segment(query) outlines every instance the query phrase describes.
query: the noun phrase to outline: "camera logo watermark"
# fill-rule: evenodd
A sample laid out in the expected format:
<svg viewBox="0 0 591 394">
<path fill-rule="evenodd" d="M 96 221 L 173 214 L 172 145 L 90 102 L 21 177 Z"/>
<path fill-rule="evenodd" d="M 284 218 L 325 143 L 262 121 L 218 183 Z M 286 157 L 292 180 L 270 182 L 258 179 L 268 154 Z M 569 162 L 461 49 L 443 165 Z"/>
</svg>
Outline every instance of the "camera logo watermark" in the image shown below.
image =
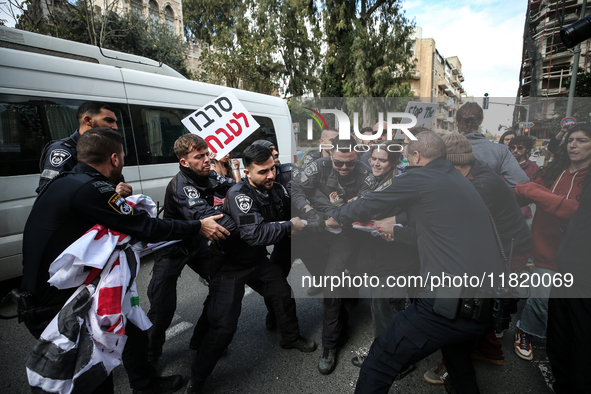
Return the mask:
<svg viewBox="0 0 591 394">
<path fill-rule="evenodd" d="M 313 119 L 308 119 L 307 124 L 307 140 L 313 140 L 313 120 L 315 120 L 321 128 L 328 129 L 327 123 L 322 114 L 334 114 L 336 119 L 336 124 L 338 124 L 339 140 L 349 140 L 351 135 L 351 124 L 349 116 L 343 111 L 336 109 L 320 109 L 320 112 L 308 107 L 303 107 L 310 112 Z M 415 127 L 417 123 L 417 119 L 414 114 L 410 113 L 394 112 L 386 112 L 387 125 L 386 130 L 387 136 L 386 140 L 393 140 L 393 130 L 399 130 L 411 140 L 416 140 L 416 137 L 407 129 Z M 368 141 L 376 140 L 382 137 L 384 130 L 378 130 L 376 134 L 370 135 L 361 134 L 359 127 L 359 112 L 353 112 L 353 130 L 355 137 L 361 140 Z M 378 124 L 384 124 L 384 112 L 378 112 Z M 401 118 L 401 123 L 394 123 L 394 119 L 398 119 Z"/>
</svg>

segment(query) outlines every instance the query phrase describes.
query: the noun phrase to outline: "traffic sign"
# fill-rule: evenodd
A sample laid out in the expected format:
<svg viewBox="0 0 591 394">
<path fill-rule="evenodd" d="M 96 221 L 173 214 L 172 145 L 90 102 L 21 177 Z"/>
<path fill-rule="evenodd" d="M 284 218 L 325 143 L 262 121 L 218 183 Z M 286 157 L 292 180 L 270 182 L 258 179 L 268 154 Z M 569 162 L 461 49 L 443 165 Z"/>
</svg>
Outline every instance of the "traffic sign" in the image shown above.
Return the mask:
<svg viewBox="0 0 591 394">
<path fill-rule="evenodd" d="M 519 128 L 521 129 L 526 128 L 530 128 L 534 126 L 534 123 L 532 122 L 520 122 L 519 124 Z"/>
<path fill-rule="evenodd" d="M 573 117 L 565 117 L 561 122 L 561 126 L 563 126 L 572 125 L 576 123 L 576 119 Z"/>
</svg>

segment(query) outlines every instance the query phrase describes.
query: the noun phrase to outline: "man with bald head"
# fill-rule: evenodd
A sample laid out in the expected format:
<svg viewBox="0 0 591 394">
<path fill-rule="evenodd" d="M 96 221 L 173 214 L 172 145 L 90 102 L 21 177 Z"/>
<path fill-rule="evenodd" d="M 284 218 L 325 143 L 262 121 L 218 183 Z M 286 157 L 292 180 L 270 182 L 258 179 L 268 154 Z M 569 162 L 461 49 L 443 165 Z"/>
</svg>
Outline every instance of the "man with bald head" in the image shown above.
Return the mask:
<svg viewBox="0 0 591 394">
<path fill-rule="evenodd" d="M 331 213 L 332 217 L 326 222 L 326 226 L 349 228 L 354 221 L 369 221 L 373 215 L 383 213 L 394 214 L 405 212 L 412 227 L 416 229 L 416 241 L 420 251 L 420 276 L 428 283 L 428 278 L 445 274 L 450 276 L 477 275 L 482 276 L 483 272 L 498 274 L 502 268 L 500 255 L 495 243 L 493 231 L 485 205 L 474 186 L 446 159 L 447 151 L 445 143 L 435 132 L 425 131 L 417 134 L 417 140 L 409 143 L 406 152 L 410 165 L 406 173 L 391 179 L 390 185 L 347 204 Z M 368 356 L 362 366 L 355 393 L 387 393 L 395 378 L 407 367 L 441 348 L 445 361 L 451 381 L 458 392 L 478 393 L 475 371 L 470 360 L 472 341 L 488 329 L 487 323 L 457 314 L 463 295 L 440 292 L 429 292 L 427 286 L 419 286 L 426 290 L 418 291 L 412 305 L 395 315 L 391 323 L 373 343 Z M 379 229 L 382 236 L 393 236 L 393 225 Z M 438 308 L 434 297 L 449 300 L 449 304 L 440 301 Z M 493 312 L 487 309 L 482 311 L 483 316 Z M 455 313 L 445 313 L 445 308 Z"/>
<path fill-rule="evenodd" d="M 331 129 L 324 129 L 319 140 L 319 146 L 323 145 L 323 144 L 328 146 L 324 149 L 320 149 L 315 147 L 310 149 L 306 151 L 300 160 L 297 164 L 298 167 L 302 169 L 306 167 L 310 163 L 316 160 L 321 158 L 330 156 L 330 149 L 329 145 L 333 143 L 334 138 L 338 136 L 338 131 Z"/>
</svg>

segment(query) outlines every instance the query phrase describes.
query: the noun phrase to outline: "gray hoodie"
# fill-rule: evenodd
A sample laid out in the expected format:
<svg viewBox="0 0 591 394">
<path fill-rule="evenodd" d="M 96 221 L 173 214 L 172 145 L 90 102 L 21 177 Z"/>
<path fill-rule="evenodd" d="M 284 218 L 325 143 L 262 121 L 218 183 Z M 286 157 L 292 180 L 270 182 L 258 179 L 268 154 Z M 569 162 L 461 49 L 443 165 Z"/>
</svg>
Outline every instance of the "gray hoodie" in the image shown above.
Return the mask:
<svg viewBox="0 0 591 394">
<path fill-rule="evenodd" d="M 518 183 L 529 183 L 529 178 L 521 168 L 513 155 L 505 145 L 494 143 L 486 139 L 484 135 L 477 131 L 472 131 L 463 135 L 470 141 L 475 157 L 479 160 L 487 164 L 492 168 L 494 172 L 502 176 L 509 187 L 513 190 Z"/>
</svg>

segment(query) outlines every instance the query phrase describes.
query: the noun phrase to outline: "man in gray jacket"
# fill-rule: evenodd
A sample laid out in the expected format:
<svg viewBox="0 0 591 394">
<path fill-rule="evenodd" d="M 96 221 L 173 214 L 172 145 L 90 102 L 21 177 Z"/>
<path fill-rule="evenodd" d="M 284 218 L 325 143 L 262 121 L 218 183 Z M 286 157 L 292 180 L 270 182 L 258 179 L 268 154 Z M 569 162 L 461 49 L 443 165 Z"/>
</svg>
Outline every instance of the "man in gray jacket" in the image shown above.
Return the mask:
<svg viewBox="0 0 591 394">
<path fill-rule="evenodd" d="M 470 102 L 463 105 L 457 112 L 455 123 L 458 127 L 459 132 L 465 136 L 470 142 L 473 148 L 473 152 L 477 159 L 486 163 L 498 174 L 502 176 L 509 187 L 513 190 L 516 184 L 529 182 L 529 179 L 509 150 L 504 144 L 496 144 L 486 139 L 484 135 L 477 130 L 483 120 L 483 110 L 476 102 Z"/>
</svg>

